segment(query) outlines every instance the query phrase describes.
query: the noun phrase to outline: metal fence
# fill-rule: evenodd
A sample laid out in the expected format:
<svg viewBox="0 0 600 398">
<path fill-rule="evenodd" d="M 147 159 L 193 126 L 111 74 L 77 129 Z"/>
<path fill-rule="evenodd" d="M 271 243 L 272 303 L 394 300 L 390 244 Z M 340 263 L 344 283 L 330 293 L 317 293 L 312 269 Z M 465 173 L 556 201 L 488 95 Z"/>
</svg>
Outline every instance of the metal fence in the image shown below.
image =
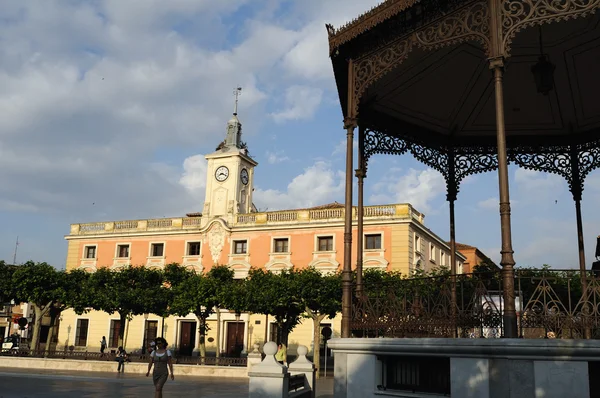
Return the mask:
<svg viewBox="0 0 600 398">
<path fill-rule="evenodd" d="M 117 361 L 116 353 L 105 353 L 81 351 L 48 351 L 40 350 L 36 351 L 28 350 L 1 350 L 0 356 L 11 356 L 37 358 L 69 359 L 82 360 L 105 361 Z M 175 364 L 197 365 L 216 366 L 234 366 L 243 367 L 247 366 L 247 358 L 211 357 L 202 358 L 198 356 L 174 356 L 173 360 Z M 150 356 L 147 354 L 128 354 L 126 362 L 141 363 L 148 363 Z"/>
<path fill-rule="evenodd" d="M 387 276 L 365 275 L 364 286 L 361 294 L 354 294 L 351 327 L 355 336 L 370 337 L 456 337 L 471 338 L 480 337 L 493 338 L 503 336 L 503 290 L 500 271 L 494 272 L 463 274 L 455 276 L 443 275 L 433 277 L 405 279 Z M 522 269 L 516 271 L 514 283 L 519 336 L 525 338 L 582 338 L 586 335 L 600 339 L 600 279 L 589 273 L 584 280 L 577 270 L 538 270 Z M 588 286 L 584 291 L 582 281 Z M 452 300 L 454 289 L 456 300 Z"/>
</svg>

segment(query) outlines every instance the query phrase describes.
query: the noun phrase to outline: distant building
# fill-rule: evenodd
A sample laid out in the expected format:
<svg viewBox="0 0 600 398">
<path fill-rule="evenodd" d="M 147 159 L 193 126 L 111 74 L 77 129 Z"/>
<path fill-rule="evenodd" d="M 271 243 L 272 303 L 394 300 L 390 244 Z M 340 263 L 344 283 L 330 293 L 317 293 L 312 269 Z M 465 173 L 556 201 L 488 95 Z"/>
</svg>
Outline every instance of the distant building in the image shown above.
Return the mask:
<svg viewBox="0 0 600 398">
<path fill-rule="evenodd" d="M 502 269 L 496 264 L 488 257 L 476 247 L 456 242 L 456 247 L 457 251 L 461 253 L 465 258 L 463 265 L 463 273 L 469 273 L 473 272 L 474 267 L 483 263 L 494 265 L 498 270 Z"/>
<path fill-rule="evenodd" d="M 241 140 L 241 124 L 235 114 L 227 124 L 227 135 L 215 152 L 208 155 L 206 194 L 202 213 L 192 213 L 184 217 L 137 220 L 128 220 L 74 224 L 66 238 L 68 242 L 66 269 L 82 269 L 92 272 L 103 266 L 116 270 L 128 265 L 163 268 L 168 263 L 177 262 L 197 272 L 205 272 L 218 263 L 229 266 L 238 278 L 246 277 L 251 267 L 259 267 L 275 272 L 291 268 L 313 266 L 325 273 L 339 271 L 343 260 L 344 206 L 337 202 L 311 208 L 263 212 L 258 212 L 252 201 L 254 174 L 257 162 L 249 156 L 245 145 Z M 437 266 L 450 266 L 450 249 L 447 243 L 423 225 L 424 215 L 408 204 L 387 204 L 364 207 L 364 269 L 396 270 L 409 275 L 417 269 L 427 270 Z M 62 316 L 58 346 L 74 346 L 78 349 L 97 350 L 102 336 L 107 336 L 109 349 L 116 349 L 120 328 L 126 327 L 126 346 L 131 350 L 137 349 L 157 335 L 163 334 L 172 347 L 184 355 L 196 352 L 198 330 L 195 316 L 170 317 L 163 320 L 156 315 L 138 316 L 126 325 L 121 325 L 117 314 L 93 312 L 79 316 L 72 311 L 65 311 Z M 232 354 L 241 343 L 245 351 L 256 342 L 275 339 L 276 328 L 266 316 L 244 314 L 238 319 L 227 310 L 222 310 L 220 346 L 225 354 Z M 305 321 L 290 334 L 289 341 L 292 353 L 297 344 L 312 345 L 312 321 Z M 216 316 L 208 320 L 207 350 L 216 351 Z M 321 326 L 331 326 L 335 337 L 340 334 L 340 316 L 333 319 L 325 319 Z M 457 269 L 461 272 L 466 258 L 457 252 Z M 357 252 L 355 227 L 353 241 L 353 254 Z M 353 209 L 355 220 L 357 208 Z"/>
</svg>

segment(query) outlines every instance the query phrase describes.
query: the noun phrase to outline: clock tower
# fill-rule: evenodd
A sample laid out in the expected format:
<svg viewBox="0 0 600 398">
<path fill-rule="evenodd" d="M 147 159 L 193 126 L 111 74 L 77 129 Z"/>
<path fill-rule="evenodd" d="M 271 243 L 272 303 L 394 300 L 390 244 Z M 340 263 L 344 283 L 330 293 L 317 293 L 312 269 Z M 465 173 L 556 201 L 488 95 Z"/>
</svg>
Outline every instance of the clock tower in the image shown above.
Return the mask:
<svg viewBox="0 0 600 398">
<path fill-rule="evenodd" d="M 237 108 L 238 98 L 242 90 L 238 87 L 235 91 L 235 107 L 233 116 L 227 123 L 227 132 L 225 140 L 218 145 L 216 152 L 205 156 L 208 162 L 207 167 L 207 175 L 206 192 L 202 218 L 208 222 L 215 217 L 225 218 L 231 224 L 234 220 L 235 215 L 242 213 L 248 213 L 252 211 L 252 200 L 254 168 L 258 164 L 248 154 L 247 148 L 241 140 L 242 126 L 237 116 Z"/>
</svg>

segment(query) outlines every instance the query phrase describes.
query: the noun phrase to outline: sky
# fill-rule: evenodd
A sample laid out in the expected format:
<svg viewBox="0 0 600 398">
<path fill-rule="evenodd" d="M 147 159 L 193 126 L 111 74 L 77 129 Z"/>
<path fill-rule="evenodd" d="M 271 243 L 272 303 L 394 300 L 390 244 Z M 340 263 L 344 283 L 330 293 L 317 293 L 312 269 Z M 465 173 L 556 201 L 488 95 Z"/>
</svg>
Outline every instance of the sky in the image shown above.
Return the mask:
<svg viewBox="0 0 600 398">
<path fill-rule="evenodd" d="M 19 240 L 17 264 L 28 260 L 45 261 L 63 269 L 68 245 L 64 239 L 71 223 L 180 216 L 202 210 L 206 177 L 205 154 L 212 152 L 226 134 L 226 124 L 233 110 L 235 86 L 243 87 L 238 110 L 249 151 L 256 161 L 254 202 L 261 211 L 312 206 L 344 200 L 345 133 L 328 53 L 326 22 L 338 27 L 378 3 L 374 0 L 32 0 L 26 1 L 0 0 L 0 258 L 12 263 L 17 235 Z M 578 267 L 575 210 L 567 185 L 561 177 L 510 167 L 513 241 L 517 266 L 539 266 L 546 263 L 556 268 Z M 365 184 L 366 204 L 409 203 L 426 215 L 425 224 L 445 240 L 449 237 L 448 213 L 443 176 L 408 156 L 374 155 Z M 499 262 L 500 238 L 497 173 L 470 176 L 462 185 L 456 205 L 456 235 L 459 242 L 475 246 Z M 588 266 L 592 261 L 596 236 L 600 234 L 600 172 L 588 176 L 582 204 Z"/>
</svg>

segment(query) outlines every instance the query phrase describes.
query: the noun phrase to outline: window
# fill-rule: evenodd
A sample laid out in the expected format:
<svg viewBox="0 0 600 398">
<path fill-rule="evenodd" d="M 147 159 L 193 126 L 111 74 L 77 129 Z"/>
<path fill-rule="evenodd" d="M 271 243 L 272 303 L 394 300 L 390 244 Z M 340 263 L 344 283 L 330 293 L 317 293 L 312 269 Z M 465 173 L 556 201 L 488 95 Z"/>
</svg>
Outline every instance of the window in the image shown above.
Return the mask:
<svg viewBox="0 0 600 398">
<path fill-rule="evenodd" d="M 96 257 L 96 246 L 86 246 L 85 249 L 85 258 L 88 259 L 95 259 Z"/>
<path fill-rule="evenodd" d="M 121 321 L 119 320 L 111 320 L 110 322 L 109 341 L 108 340 L 109 347 L 118 347 L 118 342 L 121 329 Z"/>
<path fill-rule="evenodd" d="M 277 253 L 287 253 L 288 251 L 288 246 L 289 240 L 286 238 L 277 238 L 279 239 L 274 239 L 274 252 Z"/>
<path fill-rule="evenodd" d="M 329 236 L 330 237 L 318 237 L 318 251 L 333 251 L 333 237 Z"/>
<path fill-rule="evenodd" d="M 129 256 L 129 245 L 118 245 L 117 248 L 117 257 L 120 258 L 128 258 Z"/>
<path fill-rule="evenodd" d="M 81 346 L 83 347 L 87 345 L 87 337 L 88 333 L 89 321 L 88 319 L 78 319 L 77 322 L 76 334 L 75 339 L 75 346 Z"/>
<path fill-rule="evenodd" d="M 421 251 L 421 240 L 419 236 L 415 236 L 415 246 L 414 248 L 416 252 L 420 253 Z"/>
<path fill-rule="evenodd" d="M 247 252 L 247 241 L 243 240 L 245 241 L 234 241 L 234 254 L 246 254 Z"/>
<path fill-rule="evenodd" d="M 445 266 L 446 264 L 446 260 L 445 255 L 446 257 L 445 253 L 441 252 L 440 255 L 440 265 Z"/>
<path fill-rule="evenodd" d="M 146 320 L 145 325 L 145 346 L 148 347 L 152 341 L 156 339 L 158 330 L 158 321 Z"/>
<path fill-rule="evenodd" d="M 187 255 L 190 256 L 196 256 L 200 255 L 200 242 L 188 242 L 187 247 Z"/>
<path fill-rule="evenodd" d="M 435 262 L 435 246 L 432 244 L 430 244 L 430 261 Z"/>
<path fill-rule="evenodd" d="M 151 256 L 154 257 L 162 257 L 164 252 L 164 244 L 162 243 L 155 243 L 151 245 Z"/>
<path fill-rule="evenodd" d="M 371 234 L 369 235 L 365 235 L 365 249 L 370 250 L 377 249 L 381 249 L 381 234 Z"/>
</svg>

